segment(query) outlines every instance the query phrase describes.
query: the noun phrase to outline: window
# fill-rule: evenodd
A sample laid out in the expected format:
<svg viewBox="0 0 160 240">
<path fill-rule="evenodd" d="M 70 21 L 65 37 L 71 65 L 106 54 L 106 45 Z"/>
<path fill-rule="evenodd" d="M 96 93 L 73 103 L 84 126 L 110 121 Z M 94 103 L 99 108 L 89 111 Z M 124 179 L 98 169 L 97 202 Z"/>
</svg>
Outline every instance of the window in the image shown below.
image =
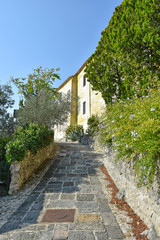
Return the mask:
<svg viewBox="0 0 160 240">
<path fill-rule="evenodd" d="M 83 102 L 83 116 L 86 112 L 86 102 L 87 101 Z"/>
<path fill-rule="evenodd" d="M 83 88 L 86 84 L 86 78 L 87 77 L 83 76 Z"/>
</svg>

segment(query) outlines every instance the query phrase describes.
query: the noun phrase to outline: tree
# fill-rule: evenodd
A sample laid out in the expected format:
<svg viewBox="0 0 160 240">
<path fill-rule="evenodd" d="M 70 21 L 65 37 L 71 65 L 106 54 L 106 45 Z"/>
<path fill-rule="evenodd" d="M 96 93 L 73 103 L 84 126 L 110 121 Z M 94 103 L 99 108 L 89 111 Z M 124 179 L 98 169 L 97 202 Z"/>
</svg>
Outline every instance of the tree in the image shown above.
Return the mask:
<svg viewBox="0 0 160 240">
<path fill-rule="evenodd" d="M 11 97 L 13 94 L 13 93 L 10 85 L 0 85 L 0 137 L 6 136 L 7 135 L 11 135 L 13 133 L 14 125 L 13 116 L 12 118 L 8 112 L 8 109 L 12 107 L 14 103 L 14 99 L 13 101 Z"/>
<path fill-rule="evenodd" d="M 102 36 L 95 52 L 89 59 L 86 68 L 86 77 L 88 77 L 88 81 L 93 85 L 93 89 L 101 92 L 106 103 L 112 102 L 114 98 L 121 99 L 132 98 L 133 96 L 140 97 L 148 94 L 149 89 L 156 85 L 158 80 L 160 80 L 160 25 L 159 26 L 160 19 L 159 8 L 160 0 L 124 0 L 120 6 L 116 8 L 107 28 L 102 32 Z"/>
<path fill-rule="evenodd" d="M 41 124 L 49 125 L 47 126 L 50 127 L 57 123 L 61 123 L 67 121 L 68 114 L 70 111 L 70 95 L 64 95 L 59 94 L 53 86 L 55 79 L 60 79 L 59 75 L 55 71 L 53 68 L 49 69 L 43 69 L 40 67 L 36 69 L 35 68 L 33 74 L 28 75 L 28 78 L 25 84 L 25 78 L 18 79 L 20 78 L 13 79 L 12 77 L 12 81 L 16 84 L 19 89 L 19 93 L 23 94 L 23 100 L 20 101 L 20 107 L 18 115 L 18 119 L 19 125 L 23 125 L 30 122 L 38 122 Z"/>
</svg>

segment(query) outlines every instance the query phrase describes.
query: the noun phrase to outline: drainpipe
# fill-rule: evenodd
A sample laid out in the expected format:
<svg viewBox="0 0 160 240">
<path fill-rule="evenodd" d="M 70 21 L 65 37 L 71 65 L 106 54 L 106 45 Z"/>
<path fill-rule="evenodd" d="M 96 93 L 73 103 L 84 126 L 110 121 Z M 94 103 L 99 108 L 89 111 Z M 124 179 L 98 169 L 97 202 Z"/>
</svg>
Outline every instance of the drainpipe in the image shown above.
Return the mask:
<svg viewBox="0 0 160 240">
<path fill-rule="evenodd" d="M 89 82 L 89 116 L 90 118 L 92 113 L 91 110 L 91 86 Z"/>
<path fill-rule="evenodd" d="M 78 104 L 77 89 L 77 76 L 74 76 L 72 79 L 72 83 L 71 98 L 71 114 L 70 121 L 70 125 L 77 125 L 77 110 Z"/>
</svg>

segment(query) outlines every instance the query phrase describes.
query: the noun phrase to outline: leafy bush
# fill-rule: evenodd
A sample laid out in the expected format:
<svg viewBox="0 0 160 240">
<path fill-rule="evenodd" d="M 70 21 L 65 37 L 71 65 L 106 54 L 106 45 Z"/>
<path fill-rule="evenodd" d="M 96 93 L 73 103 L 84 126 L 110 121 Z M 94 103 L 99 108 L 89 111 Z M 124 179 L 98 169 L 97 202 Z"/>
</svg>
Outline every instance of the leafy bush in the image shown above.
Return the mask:
<svg viewBox="0 0 160 240">
<path fill-rule="evenodd" d="M 82 138 L 84 134 L 84 130 L 82 125 L 76 125 L 78 126 L 74 125 L 70 125 L 72 126 L 68 126 L 65 132 L 66 136 L 66 140 L 69 139 L 71 139 L 73 141 L 77 141 L 81 142 L 81 138 Z"/>
<path fill-rule="evenodd" d="M 6 160 L 6 146 L 9 141 L 9 138 L 0 138 L 0 179 L 1 181 L 5 181 L 7 178 L 7 173 L 9 168 L 8 164 Z"/>
<path fill-rule="evenodd" d="M 155 173 L 157 165 L 157 161 L 160 156 L 160 104 L 160 92 L 152 93 L 150 96 L 144 97 L 140 99 L 128 100 L 124 102 L 116 102 L 112 105 L 107 105 L 107 110 L 103 117 L 101 122 L 101 126 L 100 135 L 101 143 L 108 146 L 111 144 L 117 153 L 117 159 L 122 158 L 128 161 L 132 161 L 134 169 L 138 175 L 139 179 L 139 185 L 146 185 L 151 186 Z"/>
<path fill-rule="evenodd" d="M 123 99 L 131 98 L 135 96 L 140 97 L 148 94 L 148 89 L 152 88 L 153 84 L 156 80 L 160 81 L 160 73 L 159 69 L 160 63 L 160 50 L 159 46 L 160 38 L 160 27 L 159 0 L 124 0 L 119 7 L 115 8 L 115 12 L 110 20 L 108 25 L 102 32 L 102 36 L 95 51 L 88 60 L 85 70 L 87 79 L 92 85 L 92 88 L 97 91 L 100 91 L 106 103 L 114 102 L 115 98 L 125 100 Z"/>
<path fill-rule="evenodd" d="M 6 145 L 9 141 L 9 138 L 0 138 L 0 161 L 4 161 L 5 159 L 6 149 Z"/>
<path fill-rule="evenodd" d="M 53 139 L 53 131 L 48 129 L 48 127 L 44 125 L 45 126 L 40 126 L 39 124 L 35 123 L 26 124 L 26 125 L 22 127 L 19 127 L 15 133 L 14 132 L 13 138 L 7 145 L 6 157 L 9 164 L 14 161 L 22 161 L 25 156 L 27 150 L 30 150 L 34 155 L 37 151 L 37 150 L 50 144 Z"/>
<path fill-rule="evenodd" d="M 88 123 L 87 121 L 88 126 L 87 133 L 92 136 L 96 135 L 97 132 L 98 134 L 99 128 L 99 117 L 97 115 L 93 115 L 89 118 L 88 119 Z"/>
</svg>

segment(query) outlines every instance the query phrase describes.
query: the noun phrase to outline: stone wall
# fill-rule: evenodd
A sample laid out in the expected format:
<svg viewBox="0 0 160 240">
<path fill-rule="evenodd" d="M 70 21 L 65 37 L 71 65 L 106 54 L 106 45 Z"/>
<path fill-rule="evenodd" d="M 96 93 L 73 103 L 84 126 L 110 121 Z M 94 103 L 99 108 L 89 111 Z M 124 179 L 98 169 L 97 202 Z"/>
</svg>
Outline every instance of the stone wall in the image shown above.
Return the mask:
<svg viewBox="0 0 160 240">
<path fill-rule="evenodd" d="M 49 145 L 41 149 L 34 155 L 29 151 L 27 151 L 27 153 L 23 161 L 20 162 L 16 161 L 12 163 L 10 167 L 11 177 L 11 181 L 9 189 L 9 194 L 11 195 L 15 192 L 19 190 L 22 186 L 31 176 L 40 166 L 46 159 L 55 149 L 55 146 L 53 142 Z"/>
<path fill-rule="evenodd" d="M 111 177 L 119 189 L 120 190 L 124 189 L 125 191 L 125 198 L 128 203 L 141 219 L 146 223 L 149 228 L 153 225 L 156 230 L 158 235 L 160 236 L 160 190 L 159 192 L 160 186 L 160 176 L 159 172 L 160 167 L 157 168 L 157 172 L 154 183 L 152 185 L 151 189 L 147 189 L 146 187 L 137 187 L 137 182 L 136 174 L 134 173 L 130 164 L 121 160 L 117 162 L 116 160 L 115 162 L 116 157 L 116 153 L 111 150 L 107 149 L 97 148 L 97 144 L 94 144 L 95 149 L 99 150 L 104 153 L 104 162 L 103 160 L 104 165 L 109 173 Z M 157 165 L 160 166 L 160 164 Z"/>
</svg>

